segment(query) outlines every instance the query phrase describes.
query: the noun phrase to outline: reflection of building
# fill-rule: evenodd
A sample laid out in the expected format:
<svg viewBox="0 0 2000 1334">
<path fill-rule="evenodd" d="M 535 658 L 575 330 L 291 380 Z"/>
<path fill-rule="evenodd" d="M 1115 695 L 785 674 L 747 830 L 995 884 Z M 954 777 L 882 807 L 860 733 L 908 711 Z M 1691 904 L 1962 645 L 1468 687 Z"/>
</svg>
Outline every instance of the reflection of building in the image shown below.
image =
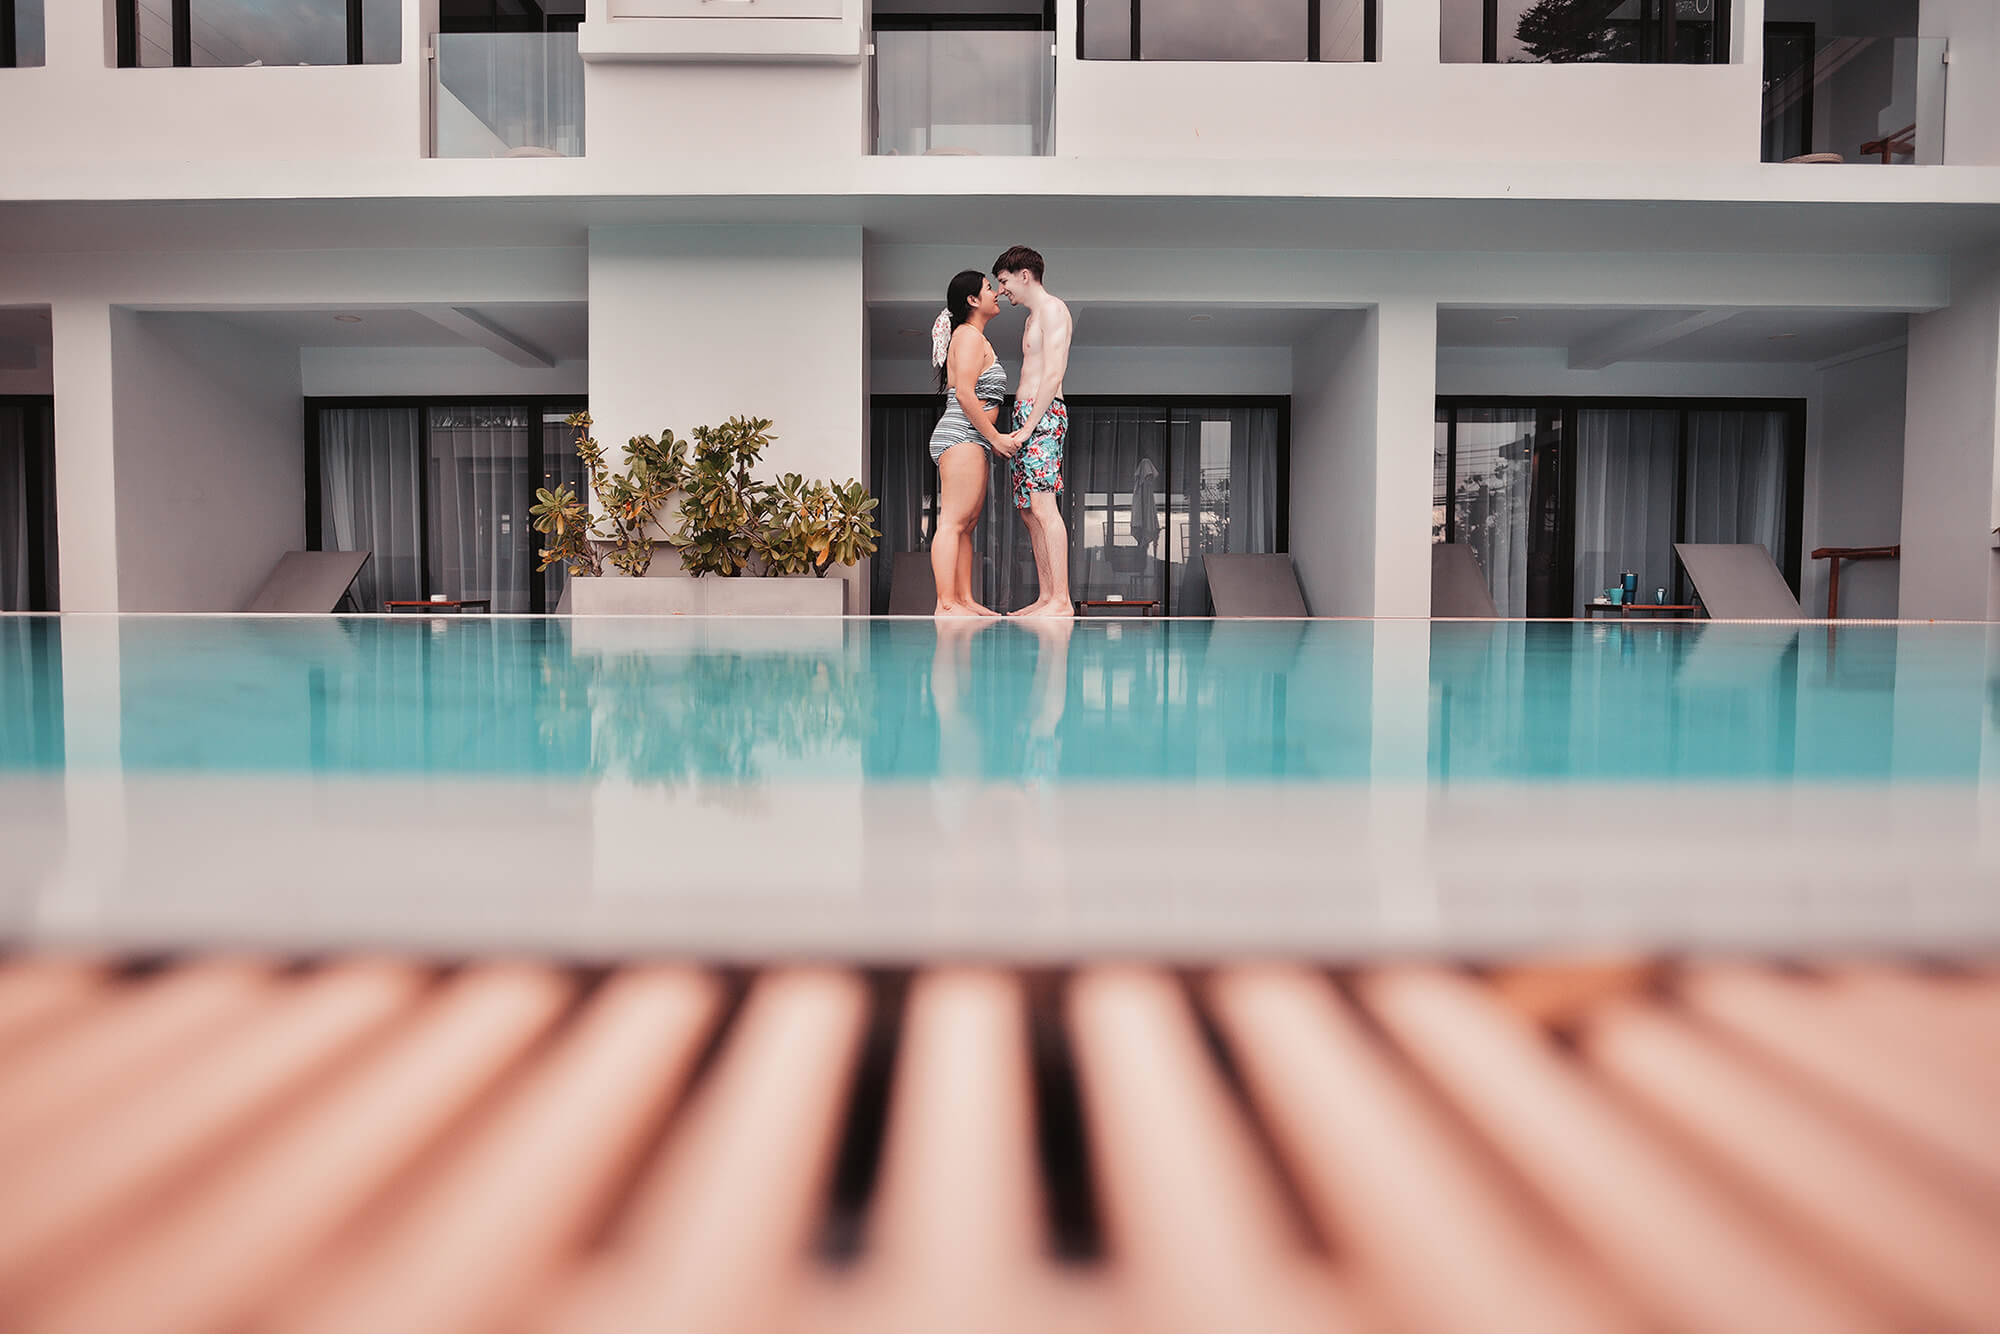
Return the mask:
<svg viewBox="0 0 2000 1334">
<path fill-rule="evenodd" d="M 283 550 L 311 542 L 370 546 L 372 594 L 489 591 L 502 608 L 555 606 L 520 523 L 533 485 L 564 481 L 569 449 L 548 419 L 588 404 L 604 444 L 751 412 L 777 422 L 769 471 L 864 480 L 882 497 L 885 554 L 922 546 L 933 474 L 920 442 L 937 403 L 924 337 L 953 270 L 990 263 L 1003 237 L 1042 246 L 1052 287 L 1078 311 L 1068 486 L 1079 588 L 1200 609 L 1203 552 L 1289 548 L 1317 612 L 1419 614 L 1427 609 L 1423 436 L 1460 431 L 1431 461 L 1431 539 L 1449 539 L 1478 510 L 1478 550 L 1504 606 L 1559 613 L 1621 567 L 1668 588 L 1675 539 L 1763 541 L 1816 608 L 1815 546 L 1903 543 L 1903 559 L 1854 572 L 1851 612 L 1985 616 L 1995 578 L 1991 548 L 2000 261 L 1990 241 L 2000 203 L 2000 69 L 1986 0 L 1618 0 L 1413 0 L 1249 1 L 1223 6 L 1028 0 L 761 0 L 756 11 L 689 0 L 370 0 L 322 5 L 6 2 L 0 67 L 0 117 L 24 131 L 0 149 L 0 398 L 54 420 L 54 467 L 37 471 L 34 502 L 0 504 L 0 548 L 21 546 L 28 513 L 67 608 L 222 609 L 240 606 Z M 978 540 L 989 597 L 1031 597 L 1032 556 L 998 487 Z M 1486 428 L 1529 451 L 1499 473 L 1473 459 Z M 479 440 L 431 415 L 464 407 L 506 415 Z M 1810 154 L 1900 168 L 1867 172 L 1756 164 Z M 1015 375 L 1022 315 L 1007 310 L 991 335 Z M 228 540 L 210 541 L 199 513 L 228 514 Z"/>
</svg>

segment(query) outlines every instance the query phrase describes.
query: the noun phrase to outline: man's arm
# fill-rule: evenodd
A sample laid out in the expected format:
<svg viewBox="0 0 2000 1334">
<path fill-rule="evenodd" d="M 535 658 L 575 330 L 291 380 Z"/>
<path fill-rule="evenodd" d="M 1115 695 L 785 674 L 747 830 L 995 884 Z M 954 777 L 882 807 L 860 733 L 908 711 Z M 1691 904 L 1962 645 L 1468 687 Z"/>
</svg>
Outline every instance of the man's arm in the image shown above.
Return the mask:
<svg viewBox="0 0 2000 1334">
<path fill-rule="evenodd" d="M 1014 434 L 1017 439 L 1024 442 L 1030 438 L 1048 409 L 1053 398 L 1053 388 L 1062 384 L 1065 378 L 1071 338 L 1071 319 L 1067 306 L 1057 300 L 1055 307 L 1041 332 L 1043 341 L 1040 385 L 1036 388 L 1036 401 L 1029 419 Z"/>
</svg>

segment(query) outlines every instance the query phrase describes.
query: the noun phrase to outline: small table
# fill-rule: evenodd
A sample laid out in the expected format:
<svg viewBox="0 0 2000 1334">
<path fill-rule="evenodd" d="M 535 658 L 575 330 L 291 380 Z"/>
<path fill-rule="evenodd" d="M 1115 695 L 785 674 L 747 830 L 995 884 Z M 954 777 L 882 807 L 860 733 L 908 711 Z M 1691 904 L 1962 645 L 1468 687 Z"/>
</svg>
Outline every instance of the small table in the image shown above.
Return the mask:
<svg viewBox="0 0 2000 1334">
<path fill-rule="evenodd" d="M 1697 604 L 1617 604 L 1586 602 L 1584 606 L 1584 620 L 1590 620 L 1600 613 L 1608 614 L 1617 613 L 1622 617 L 1635 613 L 1679 613 L 1692 615 L 1702 610 Z"/>
<path fill-rule="evenodd" d="M 1075 604 L 1076 616 L 1151 616 L 1158 604 L 1155 600 L 1127 600 L 1078 600 Z"/>
<path fill-rule="evenodd" d="M 465 609 L 476 607 L 487 614 L 491 615 L 491 598 L 471 598 L 465 599 L 431 600 L 392 600 L 382 603 L 388 614 L 394 614 L 402 610 L 436 610 L 449 608 L 462 615 Z"/>
<path fill-rule="evenodd" d="M 1824 547 L 1816 549 L 1811 553 L 1811 560 L 1829 559 L 1831 563 L 1829 571 L 1827 620 L 1838 620 L 1839 589 L 1842 560 L 1900 559 L 1900 544 L 1873 547 Z"/>
</svg>

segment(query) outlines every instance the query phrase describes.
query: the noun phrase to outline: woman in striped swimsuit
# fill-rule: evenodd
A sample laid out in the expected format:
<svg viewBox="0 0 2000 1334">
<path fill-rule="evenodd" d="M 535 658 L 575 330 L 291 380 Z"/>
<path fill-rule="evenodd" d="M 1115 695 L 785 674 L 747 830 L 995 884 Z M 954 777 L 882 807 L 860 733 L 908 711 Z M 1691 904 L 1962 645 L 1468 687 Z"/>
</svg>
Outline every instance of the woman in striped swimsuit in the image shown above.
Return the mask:
<svg viewBox="0 0 2000 1334">
<path fill-rule="evenodd" d="M 997 295 L 988 276 L 977 271 L 962 271 L 949 284 L 947 304 L 933 328 L 933 361 L 939 370 L 939 390 L 945 394 L 945 409 L 930 441 L 930 454 L 939 469 L 939 506 L 931 553 L 937 595 L 936 616 L 996 616 L 974 598 L 972 533 L 984 503 L 990 473 L 989 449 L 1011 456 L 1016 446 L 996 425 L 1007 390 L 1007 377 L 983 331 L 999 311 Z"/>
</svg>

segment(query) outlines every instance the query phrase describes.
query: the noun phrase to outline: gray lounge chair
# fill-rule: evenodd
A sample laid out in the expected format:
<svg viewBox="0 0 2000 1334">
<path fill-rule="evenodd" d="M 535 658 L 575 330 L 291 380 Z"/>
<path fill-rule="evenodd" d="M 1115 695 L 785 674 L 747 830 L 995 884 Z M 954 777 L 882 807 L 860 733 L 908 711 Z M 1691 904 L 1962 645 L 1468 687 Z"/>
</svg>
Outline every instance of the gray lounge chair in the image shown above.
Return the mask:
<svg viewBox="0 0 2000 1334">
<path fill-rule="evenodd" d="M 301 614 L 322 614 L 336 611 L 371 553 L 370 551 L 292 551 L 285 553 L 245 610 L 254 613 Z"/>
<path fill-rule="evenodd" d="M 1765 548 L 1760 544 L 1715 544 L 1675 543 L 1675 550 L 1710 618 L 1730 620 L 1805 620 L 1803 610 Z"/>
<path fill-rule="evenodd" d="M 937 602 L 933 569 L 929 551 L 894 552 L 888 615 L 929 616 L 935 612 Z"/>
<path fill-rule="evenodd" d="M 1253 617 L 1304 618 L 1309 615 L 1290 555 L 1283 553 L 1259 554 L 1205 554 L 1203 562 L 1216 618 Z"/>
<path fill-rule="evenodd" d="M 1498 612 L 1484 573 L 1478 563 L 1476 555 L 1468 545 L 1454 543 L 1434 543 L 1432 547 L 1431 614 L 1433 618 L 1498 618 Z"/>
</svg>

